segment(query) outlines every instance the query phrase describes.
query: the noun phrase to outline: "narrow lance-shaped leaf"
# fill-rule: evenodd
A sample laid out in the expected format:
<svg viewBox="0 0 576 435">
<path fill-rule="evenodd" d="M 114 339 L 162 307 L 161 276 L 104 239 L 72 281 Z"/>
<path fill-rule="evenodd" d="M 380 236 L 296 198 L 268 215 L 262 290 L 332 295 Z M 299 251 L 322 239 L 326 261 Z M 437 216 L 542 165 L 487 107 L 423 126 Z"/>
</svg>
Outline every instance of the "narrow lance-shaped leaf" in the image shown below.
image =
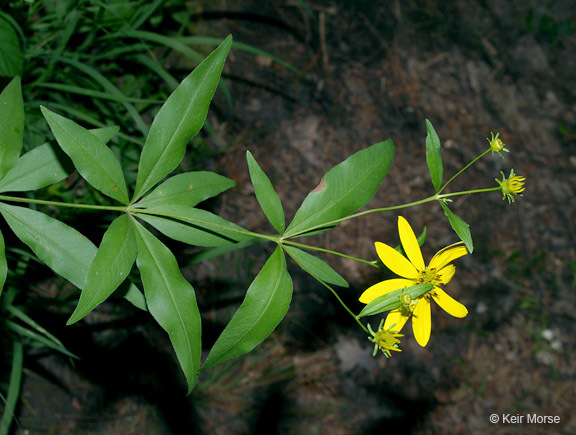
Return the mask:
<svg viewBox="0 0 576 435">
<path fill-rule="evenodd" d="M 0 77 L 7 77 L 22 76 L 24 60 L 24 55 L 21 47 L 20 40 L 16 31 L 9 21 L 0 15 Z M 16 27 L 17 26 L 16 22 L 7 14 L 5 18 L 10 18 Z"/>
<path fill-rule="evenodd" d="M 139 207 L 152 208 L 165 205 L 179 205 L 193 207 L 199 203 L 207 199 L 215 196 L 230 188 L 235 186 L 235 183 L 230 179 L 215 173 L 203 171 L 179 174 L 169 178 L 160 185 L 135 205 Z"/>
<path fill-rule="evenodd" d="M 441 146 L 439 138 L 433 126 L 429 120 L 426 120 L 427 133 L 426 142 L 426 159 L 432 182 L 437 193 L 441 189 L 443 177 L 443 166 L 441 154 Z"/>
<path fill-rule="evenodd" d="M 314 277 L 328 283 L 344 287 L 348 287 L 349 285 L 346 280 L 329 265 L 321 259 L 310 254 L 300 249 L 289 246 L 284 246 L 284 250 L 291 256 L 302 269 Z"/>
<path fill-rule="evenodd" d="M 89 130 L 89 132 L 95 136 L 101 143 L 105 144 L 113 138 L 120 129 L 120 127 L 116 126 L 108 126 L 106 127 L 102 127 Z"/>
<path fill-rule="evenodd" d="M 42 213 L 26 208 L 0 203 L 0 212 L 12 230 L 20 240 L 31 248 L 38 258 L 50 267 L 53 271 L 67 279 L 79 288 L 83 287 L 88 270 L 96 254 L 97 249 L 93 243 L 73 228 Z"/>
<path fill-rule="evenodd" d="M 83 289 L 76 309 L 66 324 L 70 325 L 83 318 L 97 306 L 109 297 L 127 277 L 136 259 L 137 251 L 136 241 L 131 223 L 128 216 L 124 214 L 113 221 L 105 233 L 99 248 L 88 272 L 85 285 Z"/>
<path fill-rule="evenodd" d="M 212 348 L 202 368 L 205 369 L 235 357 L 249 352 L 273 332 L 285 315 L 289 307 L 292 295 L 292 280 L 287 270 L 285 257 L 281 247 L 277 247 L 260 272 L 254 280 L 247 291 L 243 302 Z"/>
<path fill-rule="evenodd" d="M 474 248 L 473 246 L 473 242 L 469 226 L 465 221 L 451 211 L 448 207 L 444 202 L 440 201 L 440 204 L 442 207 L 446 216 L 447 216 L 452 227 L 457 234 L 464 243 L 469 252 L 472 253 Z"/>
<path fill-rule="evenodd" d="M 128 194 L 121 165 L 110 148 L 100 141 L 97 136 L 73 121 L 52 112 L 44 107 L 41 107 L 42 112 L 60 146 L 71 159 L 81 176 L 91 185 L 106 195 L 124 204 L 128 204 Z"/>
<path fill-rule="evenodd" d="M 201 128 L 205 120 L 209 106 L 219 81 L 222 69 L 232 43 L 232 37 L 228 36 L 216 50 L 212 53 L 188 76 L 181 83 L 175 91 L 171 94 L 154 119 L 142 151 L 134 196 L 134 200 L 139 199 L 155 184 L 177 167 L 183 157 L 187 143 Z"/>
<path fill-rule="evenodd" d="M 375 144 L 354 154 L 328 171 L 323 178 L 318 186 L 306 197 L 284 235 L 288 237 L 306 232 L 308 230 L 321 228 L 323 224 L 342 218 L 365 205 L 371 200 L 387 173 L 394 155 L 394 142 L 389 138 L 387 141 Z"/>
<path fill-rule="evenodd" d="M 163 213 L 165 216 L 156 216 L 151 214 L 139 213 L 138 217 L 153 226 L 165 235 L 176 240 L 195 246 L 214 247 L 224 246 L 252 238 L 252 236 L 246 234 L 247 230 L 222 218 L 219 216 L 204 210 L 178 205 L 170 205 L 168 206 L 159 206 L 152 211 Z"/>
<path fill-rule="evenodd" d="M 66 178 L 68 174 L 62 165 L 50 144 L 44 144 L 24 154 L 0 181 L 0 192 L 17 192 L 35 190 L 58 182 Z"/>
<path fill-rule="evenodd" d="M 285 217 L 281 202 L 271 182 L 265 173 L 260 167 L 250 152 L 247 150 L 247 159 L 251 180 L 254 187 L 256 197 L 262 209 L 269 221 L 279 234 L 283 234 L 285 227 Z"/>
<path fill-rule="evenodd" d="M 7 265 L 5 249 L 5 244 L 3 236 L 1 232 L 0 233 L 0 294 L 1 296 L 2 292 L 6 279 L 7 275 Z"/>
<path fill-rule="evenodd" d="M 24 116 L 24 112 L 20 77 L 15 77 L 4 89 L 0 95 L 0 178 L 4 176 L 15 164 L 20 154 L 23 144 Z"/>
<path fill-rule="evenodd" d="M 188 383 L 188 394 L 192 391 L 197 379 L 200 364 L 201 346 L 201 320 L 193 287 L 182 277 L 175 258 L 168 248 L 140 224 L 132 219 L 135 230 L 138 248 L 137 265 L 141 274 L 148 308 L 153 317 L 168 334 Z"/>
<path fill-rule="evenodd" d="M 16 408 L 20 398 L 20 392 L 23 369 L 23 357 L 24 353 L 23 348 L 23 343 L 19 340 L 12 340 L 12 352 L 11 371 L 7 389 L 6 399 L 3 396 L 4 408 L 0 422 L 0 435 L 8 435 L 12 421 L 16 412 Z"/>
<path fill-rule="evenodd" d="M 36 190 L 61 181 L 69 175 L 65 167 L 70 166 L 65 164 L 66 162 L 61 161 L 63 155 L 58 156 L 50 144 L 46 143 L 33 149 L 20 157 L 16 163 L 0 181 L 0 192 L 12 192 Z M 94 135 L 103 143 L 107 142 L 118 132 L 119 128 L 115 126 L 88 130 Z"/>
</svg>

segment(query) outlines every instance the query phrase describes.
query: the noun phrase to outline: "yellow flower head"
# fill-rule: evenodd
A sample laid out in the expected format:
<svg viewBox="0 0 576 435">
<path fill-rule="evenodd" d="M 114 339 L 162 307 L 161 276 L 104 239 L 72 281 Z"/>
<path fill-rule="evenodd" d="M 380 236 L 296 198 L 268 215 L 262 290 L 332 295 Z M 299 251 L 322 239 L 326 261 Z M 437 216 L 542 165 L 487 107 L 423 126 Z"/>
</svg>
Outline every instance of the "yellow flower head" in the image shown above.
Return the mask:
<svg viewBox="0 0 576 435">
<path fill-rule="evenodd" d="M 373 356 L 376 356 L 378 349 L 380 349 L 388 359 L 391 355 L 390 351 L 402 352 L 399 347 L 400 341 L 397 337 L 403 337 L 403 335 L 396 332 L 392 331 L 393 325 L 388 329 L 383 329 L 384 320 L 383 318 L 376 333 L 374 332 L 369 324 L 367 325 L 369 331 L 372 336 L 368 339 L 375 344 L 374 349 Z"/>
<path fill-rule="evenodd" d="M 503 200 L 508 198 L 509 205 L 515 201 L 514 195 L 522 196 L 521 194 L 525 189 L 524 185 L 526 178 L 521 176 L 515 175 L 513 169 L 512 169 L 508 178 L 506 178 L 505 174 L 501 170 L 501 174 L 503 178 L 503 180 L 495 179 L 498 183 L 503 194 Z"/>
<path fill-rule="evenodd" d="M 448 284 L 455 274 L 455 266 L 450 262 L 469 253 L 461 242 L 449 246 L 439 251 L 431 260 L 428 266 L 425 265 L 417 239 L 410 225 L 403 217 L 399 216 L 398 221 L 398 226 L 401 243 L 407 258 L 391 247 L 381 242 L 375 243 L 378 256 L 390 270 L 401 277 L 380 282 L 368 288 L 360 297 L 360 302 L 367 304 L 376 298 L 392 291 L 417 284 L 434 284 L 433 288 L 427 293 L 411 301 L 410 310 L 403 306 L 393 310 L 388 314 L 384 326 L 384 330 L 390 330 L 395 324 L 395 328 L 399 333 L 411 315 L 413 329 L 416 340 L 423 348 L 428 343 L 431 331 L 431 310 L 430 303 L 432 299 L 445 311 L 455 317 L 461 318 L 466 316 L 468 312 L 465 306 L 455 300 L 438 286 Z"/>
<path fill-rule="evenodd" d="M 491 150 L 493 155 L 494 152 L 498 153 L 503 159 L 503 157 L 501 153 L 502 151 L 507 152 L 509 152 L 509 150 L 505 148 L 505 145 L 501 139 L 499 139 L 499 133 L 498 133 L 494 136 L 494 132 L 491 132 L 491 138 L 487 139 L 490 145 Z"/>
</svg>

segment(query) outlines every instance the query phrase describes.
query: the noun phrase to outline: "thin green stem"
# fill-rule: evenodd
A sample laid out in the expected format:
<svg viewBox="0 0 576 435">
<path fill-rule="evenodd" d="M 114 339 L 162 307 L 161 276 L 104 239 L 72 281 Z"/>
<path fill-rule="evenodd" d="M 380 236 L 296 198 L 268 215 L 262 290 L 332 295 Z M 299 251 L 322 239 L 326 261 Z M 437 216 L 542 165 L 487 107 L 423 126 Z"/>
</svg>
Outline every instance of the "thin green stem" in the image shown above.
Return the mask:
<svg viewBox="0 0 576 435">
<path fill-rule="evenodd" d="M 477 161 L 489 152 L 490 152 L 491 148 L 489 148 L 484 152 L 482 153 L 474 159 L 459 171 L 446 182 L 440 189 L 437 193 L 439 194 L 456 178 L 462 173 L 475 163 Z"/>
<path fill-rule="evenodd" d="M 286 233 L 283 237 L 283 243 L 286 243 L 286 238 L 293 238 L 324 228 L 334 226 L 342 222 L 366 215 L 376 213 L 401 209 L 423 204 L 434 201 L 440 200 L 454 196 L 469 194 L 480 193 L 500 190 L 500 187 L 493 187 L 491 188 L 486 188 L 469 190 L 456 192 L 445 194 L 436 194 L 421 200 L 399 205 L 387 207 L 371 209 L 349 215 L 345 217 L 333 220 L 322 224 L 316 225 L 307 229 L 293 233 Z"/>
<path fill-rule="evenodd" d="M 303 230 L 293 233 L 288 232 L 282 237 L 286 238 L 290 238 L 297 237 L 304 234 L 320 229 L 336 225 L 344 221 L 352 219 L 363 216 L 368 214 L 394 210 L 406 208 L 418 205 L 437 200 L 437 195 L 433 195 L 433 196 L 417 201 L 400 205 L 393 206 L 381 208 L 372 209 L 348 215 L 348 216 L 330 221 L 322 224 L 316 225 L 305 230 Z"/>
<path fill-rule="evenodd" d="M 296 247 L 304 249 L 327 253 L 342 257 L 348 259 L 367 264 L 376 268 L 381 269 L 378 265 L 373 262 L 366 260 L 354 257 L 335 251 L 310 245 L 303 244 L 295 242 L 288 240 L 282 240 L 282 244 Z"/>
<path fill-rule="evenodd" d="M 51 201 L 27 198 L 0 195 L 0 201 L 5 201 L 23 203 L 43 205 L 47 205 L 51 206 L 73 208 L 82 209 L 99 210 L 114 211 L 123 212 L 127 211 L 127 206 L 103 206 L 99 205 L 79 204 Z"/>
<path fill-rule="evenodd" d="M 436 195 L 437 199 L 440 200 L 454 196 L 459 196 L 469 194 L 483 193 L 487 192 L 498 191 L 502 189 L 498 186 L 497 187 L 485 188 L 477 189 L 462 191 L 455 192 L 447 194 L 440 194 Z"/>
<path fill-rule="evenodd" d="M 329 285 L 323 281 L 311 275 L 315 278 L 323 285 L 330 290 L 344 308 L 354 319 L 361 327 L 365 332 L 369 334 L 368 330 L 364 325 L 342 300 L 334 289 Z"/>
</svg>

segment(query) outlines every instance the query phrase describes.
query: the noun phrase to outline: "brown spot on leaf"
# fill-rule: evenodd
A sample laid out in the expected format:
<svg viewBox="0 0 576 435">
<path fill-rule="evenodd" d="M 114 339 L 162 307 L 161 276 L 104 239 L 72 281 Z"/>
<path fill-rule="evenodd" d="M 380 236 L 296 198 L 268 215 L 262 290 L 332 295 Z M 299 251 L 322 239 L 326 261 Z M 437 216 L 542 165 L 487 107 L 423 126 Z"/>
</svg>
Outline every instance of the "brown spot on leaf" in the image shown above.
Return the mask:
<svg viewBox="0 0 576 435">
<path fill-rule="evenodd" d="M 326 185 L 324 181 L 324 177 L 323 176 L 320 182 L 317 187 L 313 189 L 312 192 L 319 192 L 323 191 L 326 187 Z"/>
<path fill-rule="evenodd" d="M 113 185 L 113 189 L 116 190 L 118 189 L 117 185 Z"/>
<path fill-rule="evenodd" d="M 189 190 L 192 190 L 193 189 L 192 185 L 189 185 L 188 189 L 189 187 Z"/>
</svg>

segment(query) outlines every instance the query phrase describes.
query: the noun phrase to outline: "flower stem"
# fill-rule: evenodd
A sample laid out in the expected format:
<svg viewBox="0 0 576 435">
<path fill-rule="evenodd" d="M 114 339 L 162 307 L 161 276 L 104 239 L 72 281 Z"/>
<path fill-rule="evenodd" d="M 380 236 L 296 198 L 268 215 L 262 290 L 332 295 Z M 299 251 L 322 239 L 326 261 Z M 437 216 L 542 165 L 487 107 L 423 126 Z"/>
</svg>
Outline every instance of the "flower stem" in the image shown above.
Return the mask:
<svg viewBox="0 0 576 435">
<path fill-rule="evenodd" d="M 128 206 L 106 206 L 85 204 L 69 203 L 43 200 L 27 198 L 15 197 L 10 196 L 0 195 L 0 201 L 6 201 L 23 203 L 54 206 L 59 207 L 75 208 L 79 209 L 102 210 L 111 211 L 126 212 Z"/>
<path fill-rule="evenodd" d="M 445 194 L 436 194 L 421 200 L 399 205 L 380 208 L 371 209 L 349 215 L 345 217 L 337 219 L 321 224 L 293 233 L 286 233 L 283 237 L 283 243 L 286 243 L 286 238 L 292 238 L 304 235 L 307 233 L 315 231 L 324 228 L 334 226 L 342 222 L 366 215 L 376 213 L 401 209 L 423 204 L 434 201 L 440 200 L 454 196 L 487 192 L 500 190 L 500 187 L 493 187 L 491 188 L 486 188 L 469 190 L 456 192 Z"/>
<path fill-rule="evenodd" d="M 369 334 L 368 330 L 364 325 L 342 300 L 334 289 L 329 285 L 323 281 L 315 277 L 313 278 L 315 278 L 323 285 L 330 290 L 344 308 L 354 319 L 360 326 L 365 332 Z"/>
<path fill-rule="evenodd" d="M 281 242 L 282 244 L 320 252 L 324 252 L 359 262 L 367 264 L 376 268 L 381 269 L 376 263 L 366 260 L 350 256 L 343 253 L 331 250 L 310 245 L 303 244 L 284 239 Z"/>
<path fill-rule="evenodd" d="M 484 152 L 482 153 L 474 159 L 459 171 L 446 182 L 440 189 L 437 193 L 438 194 L 439 194 L 456 178 L 462 173 L 475 163 L 477 161 L 489 152 L 491 151 L 491 148 L 489 148 Z"/>
</svg>

